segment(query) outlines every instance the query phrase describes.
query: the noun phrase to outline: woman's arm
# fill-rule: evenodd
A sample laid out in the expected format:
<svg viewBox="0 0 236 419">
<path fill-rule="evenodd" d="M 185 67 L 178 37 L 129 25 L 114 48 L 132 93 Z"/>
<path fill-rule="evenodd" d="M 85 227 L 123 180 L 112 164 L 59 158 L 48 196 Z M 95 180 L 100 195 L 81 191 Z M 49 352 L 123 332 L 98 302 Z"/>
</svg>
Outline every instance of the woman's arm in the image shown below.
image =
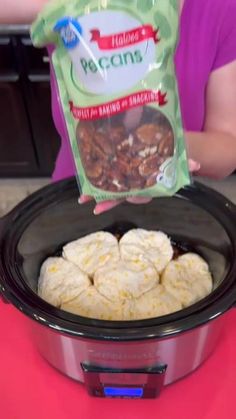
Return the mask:
<svg viewBox="0 0 236 419">
<path fill-rule="evenodd" d="M 0 24 L 30 24 L 35 19 L 37 15 L 44 5 L 48 0 L 0 0 Z"/>
<path fill-rule="evenodd" d="M 186 138 L 189 155 L 190 158 L 200 162 L 201 168 L 198 174 L 203 176 L 207 176 L 220 179 L 225 177 L 232 173 L 236 168 L 236 61 L 233 62 L 213 72 L 211 75 L 206 93 L 206 114 L 204 132 L 200 133 L 190 132 L 186 132 Z"/>
</svg>

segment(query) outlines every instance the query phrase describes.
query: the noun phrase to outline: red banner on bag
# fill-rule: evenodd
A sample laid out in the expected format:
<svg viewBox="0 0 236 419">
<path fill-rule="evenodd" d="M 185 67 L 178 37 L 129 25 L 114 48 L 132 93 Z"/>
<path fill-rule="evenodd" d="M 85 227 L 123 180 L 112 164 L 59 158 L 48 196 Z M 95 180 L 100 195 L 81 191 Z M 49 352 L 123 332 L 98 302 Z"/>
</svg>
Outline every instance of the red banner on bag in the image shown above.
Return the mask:
<svg viewBox="0 0 236 419">
<path fill-rule="evenodd" d="M 160 91 L 144 90 L 125 97 L 109 102 L 100 105 L 88 107 L 81 107 L 75 106 L 72 101 L 69 102 L 70 110 L 73 115 L 74 119 L 85 120 L 92 120 L 109 117 L 118 113 L 124 112 L 130 109 L 138 106 L 142 106 L 149 103 L 154 103 L 160 106 L 164 106 L 168 103 L 167 98 L 167 93 L 163 93 L 159 90 Z"/>
<path fill-rule="evenodd" d="M 91 42 L 97 42 L 98 46 L 100 50 L 110 50 L 115 49 L 122 48 L 139 43 L 145 40 L 153 39 L 156 44 L 161 40 L 158 37 L 158 29 L 154 29 L 151 25 L 144 25 L 137 28 L 127 31 L 114 34 L 107 36 L 101 36 L 99 29 L 95 29 L 91 30 Z"/>
</svg>

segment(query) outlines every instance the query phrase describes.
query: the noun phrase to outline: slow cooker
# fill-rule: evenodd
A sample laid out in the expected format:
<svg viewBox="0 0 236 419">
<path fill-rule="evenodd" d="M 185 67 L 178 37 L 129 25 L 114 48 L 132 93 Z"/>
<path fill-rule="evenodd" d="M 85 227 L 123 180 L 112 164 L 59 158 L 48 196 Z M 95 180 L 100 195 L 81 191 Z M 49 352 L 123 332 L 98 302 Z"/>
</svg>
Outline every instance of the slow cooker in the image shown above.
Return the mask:
<svg viewBox="0 0 236 419">
<path fill-rule="evenodd" d="M 158 395 L 163 387 L 183 377 L 196 369 L 212 352 L 216 346 L 224 323 L 224 313 L 233 307 L 236 301 L 236 211 L 234 205 L 218 193 L 200 184 L 194 184 L 182 190 L 174 197 L 155 199 L 149 204 L 135 206 L 125 203 L 107 213 L 97 216 L 92 215 L 93 202 L 79 207 L 77 182 L 72 178 L 48 186 L 28 197 L 0 221 L 0 291 L 3 299 L 12 304 L 28 317 L 32 330 L 32 338 L 42 356 L 53 366 L 66 375 L 85 384 L 90 395 L 101 397 L 151 398 Z M 85 318 L 62 311 L 48 304 L 37 296 L 37 282 L 41 264 L 48 256 L 60 254 L 63 244 L 95 231 L 105 230 L 121 234 L 134 227 L 165 231 L 174 242 L 192 249 L 204 257 L 209 264 L 214 278 L 214 290 L 209 296 L 188 308 L 166 316 L 140 321 L 121 322 L 96 320 Z"/>
</svg>

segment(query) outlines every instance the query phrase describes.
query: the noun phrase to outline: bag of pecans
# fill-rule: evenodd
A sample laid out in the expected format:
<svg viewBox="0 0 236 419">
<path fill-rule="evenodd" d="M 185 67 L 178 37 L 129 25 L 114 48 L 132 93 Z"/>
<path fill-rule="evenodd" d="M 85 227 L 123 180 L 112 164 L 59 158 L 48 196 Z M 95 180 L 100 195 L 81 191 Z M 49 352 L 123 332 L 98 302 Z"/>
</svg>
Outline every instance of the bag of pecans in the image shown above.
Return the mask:
<svg viewBox="0 0 236 419">
<path fill-rule="evenodd" d="M 178 35 L 178 13 L 177 0 L 51 0 L 32 26 L 31 33 L 33 44 L 38 47 L 54 44 L 55 48 L 51 50 L 51 60 L 57 83 L 62 108 L 77 172 L 81 193 L 93 196 L 97 202 L 109 199 L 117 199 L 133 196 L 145 196 L 156 197 L 173 195 L 181 188 L 190 183 L 174 64 L 174 56 Z"/>
</svg>

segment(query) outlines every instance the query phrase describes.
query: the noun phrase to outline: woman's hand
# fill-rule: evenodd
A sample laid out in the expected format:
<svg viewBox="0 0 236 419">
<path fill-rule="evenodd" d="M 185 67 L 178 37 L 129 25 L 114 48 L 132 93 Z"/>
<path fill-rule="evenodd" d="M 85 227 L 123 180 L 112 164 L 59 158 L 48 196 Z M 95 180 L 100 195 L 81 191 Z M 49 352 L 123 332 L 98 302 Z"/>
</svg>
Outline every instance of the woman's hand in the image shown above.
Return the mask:
<svg viewBox="0 0 236 419">
<path fill-rule="evenodd" d="M 0 24 L 31 24 L 41 10 L 48 1 L 49 0 L 7 0 L 6 2 L 0 1 Z"/>
<path fill-rule="evenodd" d="M 95 205 L 94 212 L 95 215 L 98 215 L 107 211 L 117 206 L 123 202 L 125 201 L 124 199 L 119 199 L 121 200 L 110 200 L 101 202 Z M 152 199 L 153 198 L 145 197 L 130 197 L 126 199 L 127 202 L 134 204 L 144 204 L 149 203 Z M 200 164 L 196 162 L 191 159 L 190 158 L 188 162 L 189 164 L 189 170 L 191 173 L 195 173 L 200 170 Z M 79 203 L 82 204 L 86 203 L 92 200 L 93 198 L 89 196 L 83 195 L 79 198 Z"/>
</svg>

